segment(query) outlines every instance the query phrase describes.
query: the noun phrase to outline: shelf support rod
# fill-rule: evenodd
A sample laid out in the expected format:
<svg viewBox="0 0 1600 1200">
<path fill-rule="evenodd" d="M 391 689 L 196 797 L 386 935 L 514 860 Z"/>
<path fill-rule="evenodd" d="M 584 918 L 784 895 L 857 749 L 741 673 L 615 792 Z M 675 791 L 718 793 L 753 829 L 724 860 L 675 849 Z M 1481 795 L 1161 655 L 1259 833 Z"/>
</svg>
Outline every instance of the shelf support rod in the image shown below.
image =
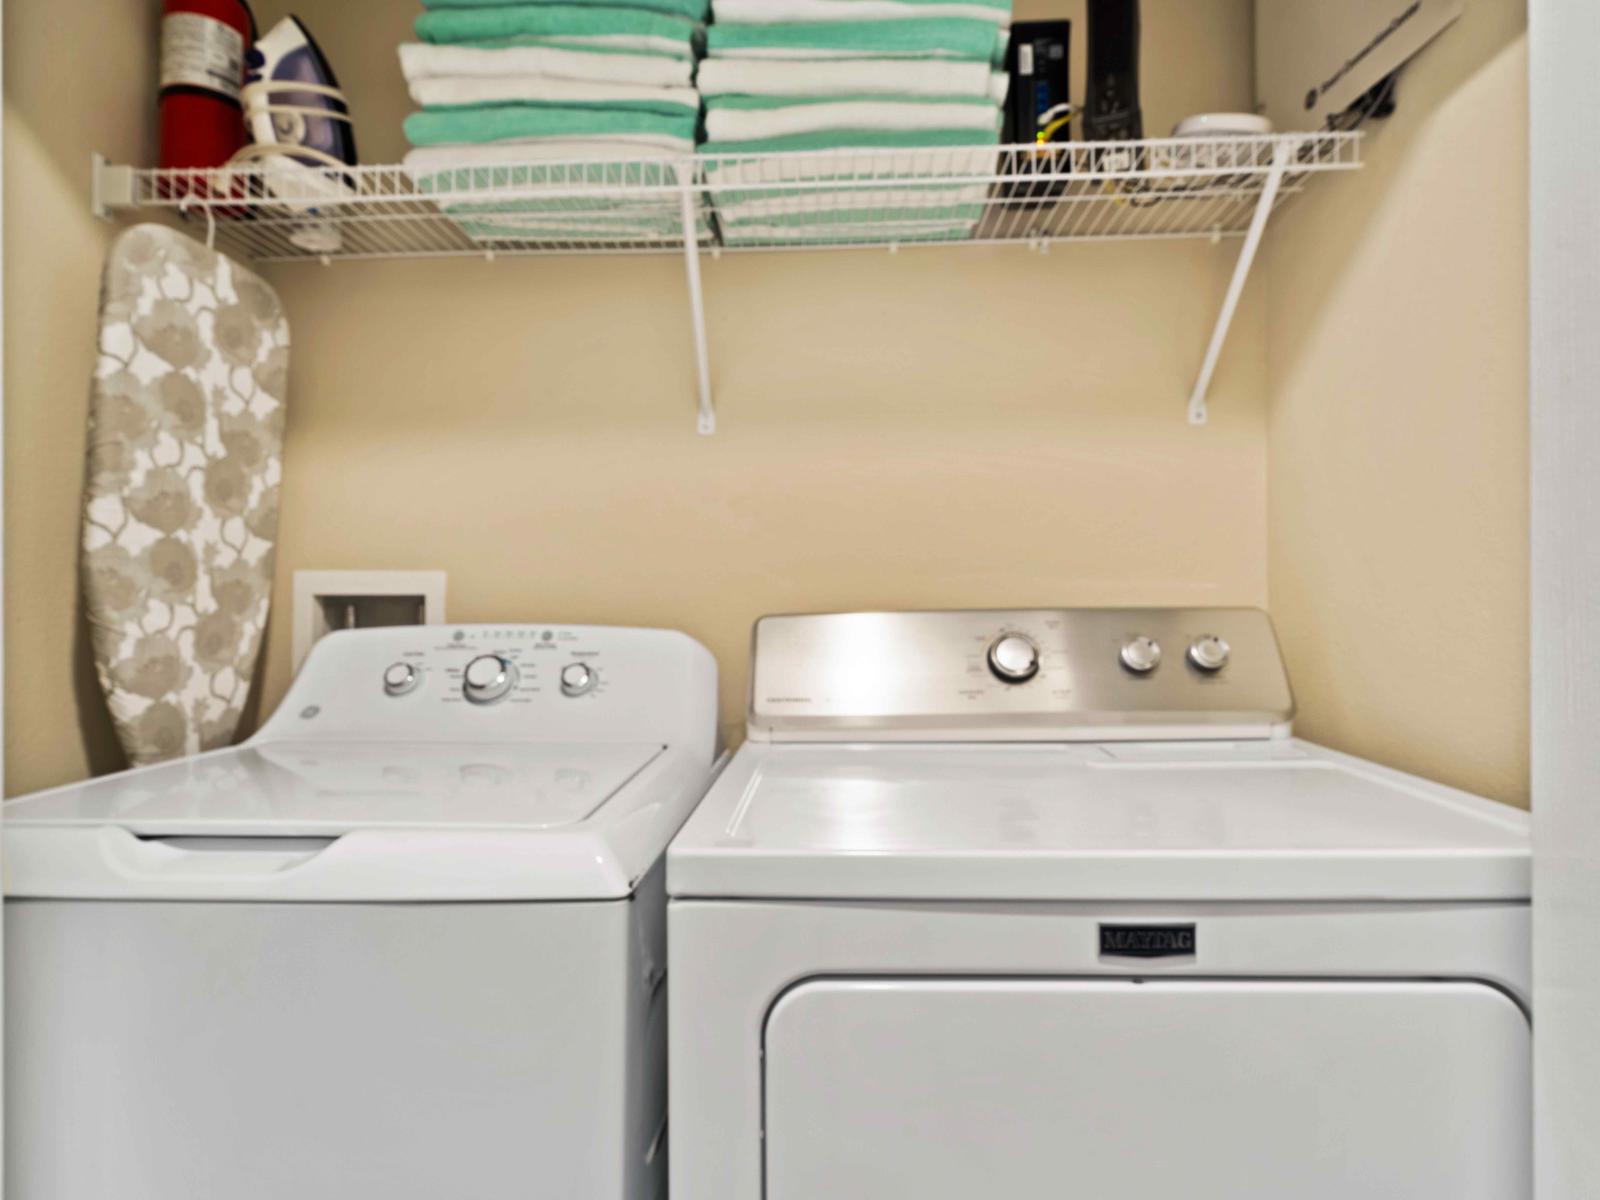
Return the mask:
<svg viewBox="0 0 1600 1200">
<path fill-rule="evenodd" d="M 698 389 L 697 431 L 703 435 L 715 434 L 716 416 L 711 394 L 709 356 L 707 342 L 699 251 L 696 204 L 698 193 L 691 184 L 685 183 L 680 192 L 685 261 L 696 361 Z"/>
<path fill-rule="evenodd" d="M 1298 152 L 1298 139 L 1285 138 L 1276 145 L 1270 170 L 1267 174 L 1198 377 L 1189 401 L 1188 420 L 1191 425 L 1204 425 L 1208 419 L 1207 396 L 1228 335 L 1269 219 L 1273 211 L 1283 180 Z"/>
</svg>

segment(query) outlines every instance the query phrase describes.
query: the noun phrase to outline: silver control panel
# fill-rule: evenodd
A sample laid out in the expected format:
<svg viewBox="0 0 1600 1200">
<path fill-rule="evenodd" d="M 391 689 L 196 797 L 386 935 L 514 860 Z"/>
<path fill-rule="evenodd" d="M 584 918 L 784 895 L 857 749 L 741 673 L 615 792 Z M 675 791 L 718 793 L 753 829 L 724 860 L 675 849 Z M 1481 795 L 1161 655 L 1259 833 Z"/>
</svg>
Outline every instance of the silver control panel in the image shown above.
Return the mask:
<svg viewBox="0 0 1600 1200">
<path fill-rule="evenodd" d="M 944 740 L 959 741 L 1245 738 L 1285 735 L 1294 711 L 1292 692 L 1269 617 L 1257 608 L 1002 610 L 771 616 L 756 624 L 748 722 L 751 739 L 810 741 Z"/>
</svg>

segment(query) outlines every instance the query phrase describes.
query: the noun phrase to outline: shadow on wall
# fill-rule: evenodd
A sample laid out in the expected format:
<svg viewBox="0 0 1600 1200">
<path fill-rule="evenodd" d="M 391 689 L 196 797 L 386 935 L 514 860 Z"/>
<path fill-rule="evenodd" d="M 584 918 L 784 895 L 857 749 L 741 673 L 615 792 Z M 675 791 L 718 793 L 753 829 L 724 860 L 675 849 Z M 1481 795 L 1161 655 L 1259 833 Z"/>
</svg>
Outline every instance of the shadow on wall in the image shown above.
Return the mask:
<svg viewBox="0 0 1600 1200">
<path fill-rule="evenodd" d="M 97 775 L 125 769 L 128 763 L 116 735 L 105 700 L 96 676 L 91 640 L 80 588 L 74 598 L 76 629 L 73 642 L 72 669 L 73 695 L 77 706 L 78 724 L 90 773 Z"/>
<path fill-rule="evenodd" d="M 1523 0 L 1473 0 L 1461 19 L 1407 68 L 1398 85 L 1396 116 L 1369 125 L 1365 170 L 1300 199 L 1282 215 L 1264 255 L 1268 293 L 1270 601 L 1300 702 L 1299 730 L 1308 738 L 1500 800 L 1525 806 L 1528 794 L 1527 229 L 1526 6 Z"/>
</svg>

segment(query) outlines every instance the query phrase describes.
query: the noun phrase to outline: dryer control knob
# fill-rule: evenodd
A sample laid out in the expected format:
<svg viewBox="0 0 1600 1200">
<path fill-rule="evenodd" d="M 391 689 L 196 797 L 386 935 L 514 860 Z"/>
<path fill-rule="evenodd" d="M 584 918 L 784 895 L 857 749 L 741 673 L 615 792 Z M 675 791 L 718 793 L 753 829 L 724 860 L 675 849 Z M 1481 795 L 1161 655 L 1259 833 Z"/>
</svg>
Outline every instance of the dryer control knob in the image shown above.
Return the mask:
<svg viewBox="0 0 1600 1200">
<path fill-rule="evenodd" d="M 383 674 L 383 687 L 387 696 L 396 697 L 405 695 L 415 690 L 420 684 L 422 677 L 422 670 L 414 664 L 403 662 L 396 662 L 388 667 Z"/>
<path fill-rule="evenodd" d="M 1193 642 L 1188 651 L 1188 657 L 1191 664 L 1200 670 L 1209 673 L 1217 672 L 1227 665 L 1231 652 L 1229 644 L 1223 639 L 1214 635 L 1204 635 Z"/>
<path fill-rule="evenodd" d="M 514 664 L 501 656 L 492 654 L 476 657 L 468 663 L 463 674 L 463 694 L 468 701 L 478 704 L 490 704 L 501 700 L 513 690 L 518 680 L 518 673 Z"/>
<path fill-rule="evenodd" d="M 1007 634 L 993 642 L 988 651 L 988 660 L 991 671 L 1001 680 L 1008 683 L 1021 683 L 1030 680 L 1039 672 L 1040 656 L 1038 648 L 1032 640 L 1020 634 Z"/>
<path fill-rule="evenodd" d="M 1162 650 L 1158 642 L 1148 636 L 1136 636 L 1125 642 L 1120 651 L 1120 661 L 1125 668 L 1137 675 L 1145 675 L 1154 671 L 1162 662 Z"/>
<path fill-rule="evenodd" d="M 563 667 L 559 677 L 561 691 L 565 696 L 574 697 L 582 695 L 592 690 L 598 682 L 598 675 L 592 668 L 582 662 L 573 662 Z"/>
</svg>

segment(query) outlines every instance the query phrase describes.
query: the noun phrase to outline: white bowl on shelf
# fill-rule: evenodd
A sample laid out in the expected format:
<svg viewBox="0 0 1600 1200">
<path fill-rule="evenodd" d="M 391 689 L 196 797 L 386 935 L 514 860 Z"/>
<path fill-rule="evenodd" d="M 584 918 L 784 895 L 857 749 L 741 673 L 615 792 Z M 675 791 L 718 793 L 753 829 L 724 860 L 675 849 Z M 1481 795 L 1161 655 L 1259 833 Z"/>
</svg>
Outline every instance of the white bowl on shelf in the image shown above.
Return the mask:
<svg viewBox="0 0 1600 1200">
<path fill-rule="evenodd" d="M 1209 144 L 1164 147 L 1151 157 L 1158 169 L 1222 171 L 1239 165 L 1240 148 L 1227 144 L 1234 140 L 1269 136 L 1275 131 L 1270 119 L 1255 114 L 1219 112 L 1197 114 L 1181 120 L 1174 126 L 1171 136 L 1174 141 L 1192 141 Z"/>
</svg>

